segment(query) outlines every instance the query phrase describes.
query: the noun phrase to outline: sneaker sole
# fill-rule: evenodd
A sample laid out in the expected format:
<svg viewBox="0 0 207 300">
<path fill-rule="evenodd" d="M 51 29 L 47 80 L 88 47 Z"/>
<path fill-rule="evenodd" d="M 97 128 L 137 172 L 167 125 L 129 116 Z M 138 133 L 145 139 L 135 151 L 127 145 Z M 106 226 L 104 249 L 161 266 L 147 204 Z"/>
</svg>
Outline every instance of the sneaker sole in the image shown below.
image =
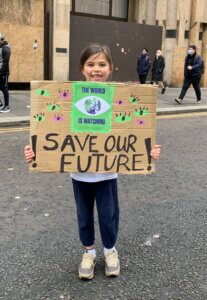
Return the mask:
<svg viewBox="0 0 207 300">
<path fill-rule="evenodd" d="M 82 280 L 90 280 L 94 277 L 94 273 L 93 272 L 90 276 L 86 276 L 84 273 L 84 275 L 79 273 L 79 278 Z"/>
<path fill-rule="evenodd" d="M 107 271 L 106 267 L 105 269 L 105 273 L 107 277 L 116 277 L 120 275 L 120 266 L 119 269 L 116 271 L 111 272 Z"/>
<path fill-rule="evenodd" d="M 89 280 L 93 278 L 94 276 L 94 270 L 96 263 L 95 261 L 93 269 L 91 273 L 91 274 L 88 275 L 80 273 L 80 270 L 79 273 L 79 278 L 83 280 Z"/>
<path fill-rule="evenodd" d="M 12 110 L 5 111 L 1 111 L 0 109 L 0 113 L 7 113 L 11 111 Z"/>
<path fill-rule="evenodd" d="M 116 271 L 109 272 L 106 267 L 105 265 L 105 273 L 107 277 L 114 277 L 119 276 L 120 272 L 120 263 L 119 261 L 118 268 Z"/>
</svg>

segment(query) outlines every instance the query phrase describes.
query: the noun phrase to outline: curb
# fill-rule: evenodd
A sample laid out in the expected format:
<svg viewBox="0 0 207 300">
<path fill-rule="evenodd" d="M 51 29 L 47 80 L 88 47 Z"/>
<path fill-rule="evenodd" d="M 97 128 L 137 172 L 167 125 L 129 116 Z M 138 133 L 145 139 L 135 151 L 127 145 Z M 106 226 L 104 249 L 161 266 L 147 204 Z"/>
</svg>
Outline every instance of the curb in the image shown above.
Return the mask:
<svg viewBox="0 0 207 300">
<path fill-rule="evenodd" d="M 28 116 L 24 116 L 22 117 L 9 117 L 4 119 L 6 120 L 0 120 L 0 128 L 11 127 L 23 127 L 30 126 L 30 117 Z"/>
<path fill-rule="evenodd" d="M 179 114 L 190 113 L 207 112 L 207 106 L 199 107 L 191 106 L 187 106 L 189 107 L 183 107 L 167 108 L 161 108 L 157 109 L 157 111 L 156 115 L 170 115 Z"/>
<path fill-rule="evenodd" d="M 0 128 L 11 127 L 26 127 L 30 126 L 30 121 L 26 121 L 27 120 L 23 121 L 15 121 L 5 122 L 7 121 L 3 122 L 0 122 Z"/>
</svg>

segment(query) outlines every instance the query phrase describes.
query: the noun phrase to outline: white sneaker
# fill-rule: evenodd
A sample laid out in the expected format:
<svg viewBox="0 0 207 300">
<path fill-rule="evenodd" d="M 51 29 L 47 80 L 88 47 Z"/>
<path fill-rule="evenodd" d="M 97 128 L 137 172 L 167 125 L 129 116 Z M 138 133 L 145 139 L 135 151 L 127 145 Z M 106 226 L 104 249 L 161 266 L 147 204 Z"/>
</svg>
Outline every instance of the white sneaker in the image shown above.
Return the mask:
<svg viewBox="0 0 207 300">
<path fill-rule="evenodd" d="M 0 113 L 6 113 L 11 111 L 9 106 L 4 106 L 0 109 Z"/>
<path fill-rule="evenodd" d="M 182 104 L 182 100 L 178 98 L 175 98 L 175 102 L 180 105 Z"/>
<path fill-rule="evenodd" d="M 96 257 L 93 255 L 89 253 L 84 253 L 82 259 L 82 261 L 79 267 L 79 278 L 84 279 L 92 279 L 94 276 L 94 269 L 96 261 Z"/>
<path fill-rule="evenodd" d="M 118 276 L 120 273 L 120 263 L 118 258 L 118 254 L 116 250 L 112 250 L 112 251 L 106 254 L 105 255 L 105 270 L 106 276 Z"/>
</svg>

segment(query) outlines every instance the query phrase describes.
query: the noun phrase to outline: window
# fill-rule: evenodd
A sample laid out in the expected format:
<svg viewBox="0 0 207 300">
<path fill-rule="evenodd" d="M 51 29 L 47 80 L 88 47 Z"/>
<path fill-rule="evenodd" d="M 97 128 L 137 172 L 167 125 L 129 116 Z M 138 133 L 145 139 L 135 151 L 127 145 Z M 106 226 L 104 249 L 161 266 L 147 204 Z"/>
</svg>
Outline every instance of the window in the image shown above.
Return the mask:
<svg viewBox="0 0 207 300">
<path fill-rule="evenodd" d="M 103 16 L 103 18 L 114 19 L 118 18 L 119 19 L 123 20 L 127 20 L 128 14 L 128 0 L 70 0 L 70 5 L 71 5 L 70 9 L 73 15 L 74 14 L 78 14 L 82 15 L 84 14 L 94 16 Z"/>
<path fill-rule="evenodd" d="M 126 0 L 113 0 L 112 3 L 112 17 L 125 18 L 127 18 L 128 5 L 128 1 Z"/>
<path fill-rule="evenodd" d="M 176 38 L 177 31 L 175 30 L 173 30 L 169 29 L 171 30 L 166 30 L 166 36 L 164 37 L 169 38 Z"/>
<path fill-rule="evenodd" d="M 110 0 L 86 0 L 76 0 L 75 3 L 75 11 L 78 12 L 91 14 L 108 16 L 109 14 L 109 8 Z"/>
</svg>

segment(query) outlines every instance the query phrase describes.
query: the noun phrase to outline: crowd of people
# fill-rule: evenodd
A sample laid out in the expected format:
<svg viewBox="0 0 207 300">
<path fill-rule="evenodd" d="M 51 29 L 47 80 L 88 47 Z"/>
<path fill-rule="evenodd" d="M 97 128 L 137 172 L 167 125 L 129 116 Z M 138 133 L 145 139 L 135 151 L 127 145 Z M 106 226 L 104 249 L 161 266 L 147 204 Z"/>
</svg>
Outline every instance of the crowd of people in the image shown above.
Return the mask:
<svg viewBox="0 0 207 300">
<path fill-rule="evenodd" d="M 180 105 L 183 103 L 183 99 L 188 89 L 192 85 L 196 94 L 196 98 L 195 104 L 201 104 L 201 95 L 200 82 L 204 67 L 203 61 L 200 55 L 197 54 L 197 49 L 195 45 L 189 45 L 187 53 L 185 60 L 184 69 L 184 80 L 181 92 L 178 98 L 175 98 L 175 102 Z M 152 71 L 151 82 L 153 84 L 157 84 L 161 86 L 161 93 L 164 94 L 166 90 L 163 81 L 163 74 L 165 66 L 165 60 L 160 49 L 157 50 L 153 61 L 153 65 L 150 57 L 148 53 L 148 48 L 143 48 L 141 55 L 138 57 L 136 70 L 139 78 L 140 84 L 145 84 L 146 80 L 152 64 Z"/>
</svg>

